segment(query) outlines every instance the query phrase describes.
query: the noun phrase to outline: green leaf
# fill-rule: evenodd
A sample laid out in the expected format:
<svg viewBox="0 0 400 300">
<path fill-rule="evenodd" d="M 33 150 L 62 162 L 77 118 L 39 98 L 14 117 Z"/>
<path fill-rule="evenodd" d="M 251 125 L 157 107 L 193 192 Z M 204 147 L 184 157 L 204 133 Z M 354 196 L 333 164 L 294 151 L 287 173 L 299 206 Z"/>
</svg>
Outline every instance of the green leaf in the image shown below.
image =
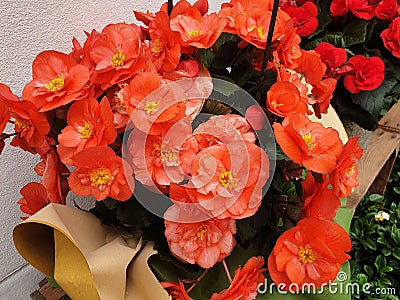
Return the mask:
<svg viewBox="0 0 400 300">
<path fill-rule="evenodd" d="M 227 276 L 223 267 L 221 263 L 217 263 L 214 267 L 210 269 L 206 276 L 202 279 L 190 293 L 189 295 L 194 299 L 209 299 L 213 293 L 221 291 L 229 287 L 229 282 Z M 238 246 L 236 246 L 230 256 L 225 259 L 226 262 L 231 275 L 233 278 L 233 274 L 237 267 L 244 265 L 250 257 L 259 255 L 261 250 L 254 247 L 251 247 L 245 250 Z"/>
<path fill-rule="evenodd" d="M 188 271 L 187 265 L 182 262 L 175 260 L 175 261 L 163 259 L 160 255 L 154 255 L 149 258 L 148 263 L 153 272 L 160 281 L 176 282 L 180 279 L 187 278 L 196 278 L 201 275 L 201 271 L 191 272 Z"/>
<path fill-rule="evenodd" d="M 281 188 L 282 194 L 284 195 L 288 195 L 292 194 L 296 195 L 296 187 L 294 183 L 295 182 L 289 181 L 288 182 L 284 182 Z"/>
<path fill-rule="evenodd" d="M 377 240 L 378 243 L 382 244 L 386 244 L 386 242 L 384 238 L 385 237 L 379 237 Z"/>
<path fill-rule="evenodd" d="M 364 265 L 364 270 L 367 275 L 369 278 L 373 278 L 373 274 L 374 274 L 372 267 L 371 267 L 368 265 Z"/>
<path fill-rule="evenodd" d="M 203 64 L 206 68 L 209 68 L 211 65 L 215 56 L 215 53 L 210 49 L 201 49 L 200 52 L 201 59 Z"/>
<path fill-rule="evenodd" d="M 331 23 L 332 19 L 332 18 L 329 12 L 329 6 L 325 6 L 327 7 L 321 7 L 321 8 L 317 16 L 318 20 L 318 26 L 317 28 L 312 35 L 309 36 L 309 38 L 311 38 L 318 35 L 320 33 L 324 31 L 325 27 Z M 324 2 L 319 5 L 321 6 L 328 2 Z"/>
<path fill-rule="evenodd" d="M 117 201 L 111 198 L 105 198 L 107 199 L 103 200 L 103 202 L 108 209 L 113 210 L 115 208 L 116 208 L 117 203 L 116 205 L 116 203 Z"/>
<path fill-rule="evenodd" d="M 370 201 L 379 202 L 383 200 L 384 198 L 384 196 L 377 194 L 371 194 L 369 197 L 369 199 Z"/>
<path fill-rule="evenodd" d="M 381 251 L 384 256 L 388 256 L 392 253 L 391 252 L 390 250 L 386 248 L 382 248 Z"/>
<path fill-rule="evenodd" d="M 375 260 L 375 263 L 374 264 L 378 271 L 380 271 L 387 265 L 386 258 L 384 256 L 380 255 L 378 255 Z"/>
<path fill-rule="evenodd" d="M 46 276 L 46 279 L 50 285 L 54 288 L 58 289 L 62 289 L 61 288 L 58 284 L 53 276 L 52 277 Z"/>
<path fill-rule="evenodd" d="M 129 226 L 144 227 L 148 226 L 154 218 L 154 215 L 141 205 L 137 199 L 133 197 L 127 201 L 117 203 L 117 213 L 118 219 L 120 223 Z"/>
<path fill-rule="evenodd" d="M 367 239 L 363 241 L 362 242 L 363 245 L 368 248 L 372 250 L 376 250 L 377 249 L 376 245 L 372 240 L 368 238 L 369 239 Z"/>
<path fill-rule="evenodd" d="M 336 47 L 341 48 L 345 48 L 345 44 L 344 39 L 342 33 L 338 32 L 336 33 L 330 33 L 326 35 L 322 38 L 317 39 L 307 44 L 306 44 L 305 48 L 309 50 L 311 49 L 315 49 L 319 43 L 323 42 L 327 42 L 332 44 Z"/>
<path fill-rule="evenodd" d="M 224 32 L 224 33 L 221 34 L 215 43 L 215 46 L 217 50 L 224 44 L 229 41 L 235 41 L 236 39 L 236 35 Z"/>
<path fill-rule="evenodd" d="M 387 278 L 381 278 L 380 281 L 381 283 L 387 286 L 392 286 L 392 282 Z"/>
<path fill-rule="evenodd" d="M 231 108 L 228 106 L 216 100 L 207 100 L 204 105 L 202 109 L 202 112 L 217 115 L 221 115 L 230 114 L 231 112 Z"/>
<path fill-rule="evenodd" d="M 332 220 L 334 221 L 340 225 L 348 232 L 349 232 L 353 214 L 354 213 L 353 209 L 346 208 L 344 207 L 340 207 L 334 219 Z"/>
<path fill-rule="evenodd" d="M 268 221 L 270 217 L 271 212 L 267 203 L 264 200 L 260 207 L 256 213 L 253 217 L 241 219 L 237 220 L 236 224 L 237 232 L 240 238 L 240 240 L 244 242 L 255 236 L 258 231 L 261 227 L 265 226 Z"/>
<path fill-rule="evenodd" d="M 367 30 L 368 22 L 359 19 L 355 19 L 349 22 L 348 22 L 343 31 L 344 46 L 347 47 L 357 44 L 364 43 L 366 39 Z"/>
<path fill-rule="evenodd" d="M 260 72 L 256 70 L 252 67 L 246 62 L 242 62 L 237 68 L 233 69 L 232 68 L 231 77 L 235 81 L 238 86 L 242 86 L 249 83 L 250 82 L 257 82 L 257 80 L 260 74 Z"/>
<path fill-rule="evenodd" d="M 396 83 L 396 82 L 393 76 L 387 75 L 382 83 L 379 87 L 374 90 L 370 91 L 363 91 L 359 93 L 355 94 L 351 94 L 351 97 L 354 103 L 358 104 L 374 116 L 379 118 L 381 110 L 385 107 L 385 95 L 389 93 Z"/>
<path fill-rule="evenodd" d="M 218 87 L 218 92 L 222 94 L 227 97 L 233 96 L 232 95 L 236 92 L 237 92 L 241 90 L 236 84 L 236 82 L 232 79 L 228 77 L 224 76 L 217 75 L 213 75 L 213 78 L 220 79 L 228 82 L 233 83 L 233 85 L 229 84 L 219 84 Z"/>
<path fill-rule="evenodd" d="M 386 266 L 382 268 L 381 271 L 381 272 L 386 273 L 394 271 L 392 270 L 394 269 L 390 266 Z"/>
<path fill-rule="evenodd" d="M 239 63 L 239 60 L 242 54 L 241 55 L 241 51 L 242 50 L 237 47 L 237 42 L 232 40 L 229 40 L 220 46 L 214 58 L 211 66 L 216 69 L 224 69 L 228 67 L 232 67 L 234 65 Z"/>
<path fill-rule="evenodd" d="M 357 274 L 355 277 L 355 278 L 359 284 L 364 284 L 368 282 L 368 278 L 365 274 L 359 273 L 361 274 Z"/>
</svg>

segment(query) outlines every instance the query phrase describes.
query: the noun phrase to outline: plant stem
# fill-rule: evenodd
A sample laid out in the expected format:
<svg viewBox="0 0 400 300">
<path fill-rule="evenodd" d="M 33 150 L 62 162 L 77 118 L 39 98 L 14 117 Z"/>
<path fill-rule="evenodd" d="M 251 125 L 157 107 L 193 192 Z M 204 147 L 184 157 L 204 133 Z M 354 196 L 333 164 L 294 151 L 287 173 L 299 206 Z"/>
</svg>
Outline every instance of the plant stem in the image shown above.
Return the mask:
<svg viewBox="0 0 400 300">
<path fill-rule="evenodd" d="M 224 267 L 226 274 L 230 283 L 232 283 L 232 279 L 227 265 L 225 261 L 226 260 L 222 260 L 222 263 Z"/>
<path fill-rule="evenodd" d="M 1 133 L 0 135 L 0 139 L 3 140 L 8 139 L 8 138 L 16 135 L 20 135 L 20 132 L 16 132 L 8 134 L 6 133 Z"/>
<path fill-rule="evenodd" d="M 265 50 L 264 52 L 263 61 L 261 69 L 260 76 L 257 83 L 257 88 L 256 99 L 260 104 L 261 102 L 261 98 L 264 93 L 263 94 L 264 83 L 266 75 L 266 67 L 270 56 L 272 40 L 274 30 L 280 1 L 278 0 L 274 0 L 274 1 L 271 18 L 267 37 Z"/>
<path fill-rule="evenodd" d="M 169 17 L 171 13 L 173 8 L 173 0 L 168 0 L 168 15 Z"/>
<path fill-rule="evenodd" d="M 210 269 L 206 269 L 196 280 L 189 288 L 186 292 L 189 293 L 201 280 L 205 277 L 209 270 Z"/>
</svg>

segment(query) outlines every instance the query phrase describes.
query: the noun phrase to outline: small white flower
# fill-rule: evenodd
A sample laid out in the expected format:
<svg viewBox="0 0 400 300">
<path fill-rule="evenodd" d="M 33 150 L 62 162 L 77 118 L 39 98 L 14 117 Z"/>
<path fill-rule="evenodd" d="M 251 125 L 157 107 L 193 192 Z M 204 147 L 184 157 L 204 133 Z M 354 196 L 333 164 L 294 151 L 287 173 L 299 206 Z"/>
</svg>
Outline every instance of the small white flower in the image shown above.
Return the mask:
<svg viewBox="0 0 400 300">
<path fill-rule="evenodd" d="M 389 214 L 381 210 L 382 211 L 380 211 L 375 215 L 375 219 L 376 221 L 380 221 L 389 220 L 390 216 Z"/>
</svg>

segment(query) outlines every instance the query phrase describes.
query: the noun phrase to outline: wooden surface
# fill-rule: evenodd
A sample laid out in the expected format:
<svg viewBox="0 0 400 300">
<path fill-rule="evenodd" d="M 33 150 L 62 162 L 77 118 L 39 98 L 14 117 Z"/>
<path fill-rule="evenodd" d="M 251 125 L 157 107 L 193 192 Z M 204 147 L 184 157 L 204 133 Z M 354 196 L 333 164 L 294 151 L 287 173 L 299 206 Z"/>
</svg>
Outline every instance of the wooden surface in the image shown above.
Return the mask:
<svg viewBox="0 0 400 300">
<path fill-rule="evenodd" d="M 33 292 L 30 296 L 32 300 L 70 300 L 70 299 L 65 293 L 62 289 L 56 288 L 55 288 L 45 279 L 43 279 L 39 284 L 39 288 L 38 290 Z"/>
<path fill-rule="evenodd" d="M 355 208 L 369 189 L 372 187 L 371 191 L 383 193 L 384 190 L 393 165 L 394 159 L 399 151 L 400 141 L 400 102 L 397 102 L 381 120 L 378 127 L 373 133 L 369 144 L 362 158 L 358 163 L 358 178 L 359 186 L 355 188 L 352 194 L 348 198 L 346 206 L 349 208 Z"/>
</svg>

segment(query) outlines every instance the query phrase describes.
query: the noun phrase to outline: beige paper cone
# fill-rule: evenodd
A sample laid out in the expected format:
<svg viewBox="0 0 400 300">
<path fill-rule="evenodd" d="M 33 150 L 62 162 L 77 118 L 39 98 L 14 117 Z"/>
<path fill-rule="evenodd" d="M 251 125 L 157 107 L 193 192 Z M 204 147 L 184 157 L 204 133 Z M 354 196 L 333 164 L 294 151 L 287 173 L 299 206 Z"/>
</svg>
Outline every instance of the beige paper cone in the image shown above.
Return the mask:
<svg viewBox="0 0 400 300">
<path fill-rule="evenodd" d="M 322 123 L 324 127 L 331 127 L 338 131 L 339 135 L 340 138 L 344 145 L 348 140 L 348 136 L 344 127 L 341 121 L 334 108 L 330 105 L 328 109 L 328 110 L 327 114 L 323 114 L 321 115 L 321 119 L 318 119 L 314 114 L 310 116 L 308 116 L 310 120 L 314 122 L 318 122 Z"/>
<path fill-rule="evenodd" d="M 147 258 L 156 253 L 151 243 L 144 244 L 142 240 L 110 226 L 105 226 L 91 214 L 78 209 L 55 204 L 50 204 L 43 209 L 22 223 L 16 226 L 13 233 L 15 247 L 21 255 L 33 266 L 48 276 L 54 276 L 57 282 L 72 299 L 105 299 L 120 300 L 168 299 L 168 294 L 161 286 L 147 265 Z"/>
</svg>

